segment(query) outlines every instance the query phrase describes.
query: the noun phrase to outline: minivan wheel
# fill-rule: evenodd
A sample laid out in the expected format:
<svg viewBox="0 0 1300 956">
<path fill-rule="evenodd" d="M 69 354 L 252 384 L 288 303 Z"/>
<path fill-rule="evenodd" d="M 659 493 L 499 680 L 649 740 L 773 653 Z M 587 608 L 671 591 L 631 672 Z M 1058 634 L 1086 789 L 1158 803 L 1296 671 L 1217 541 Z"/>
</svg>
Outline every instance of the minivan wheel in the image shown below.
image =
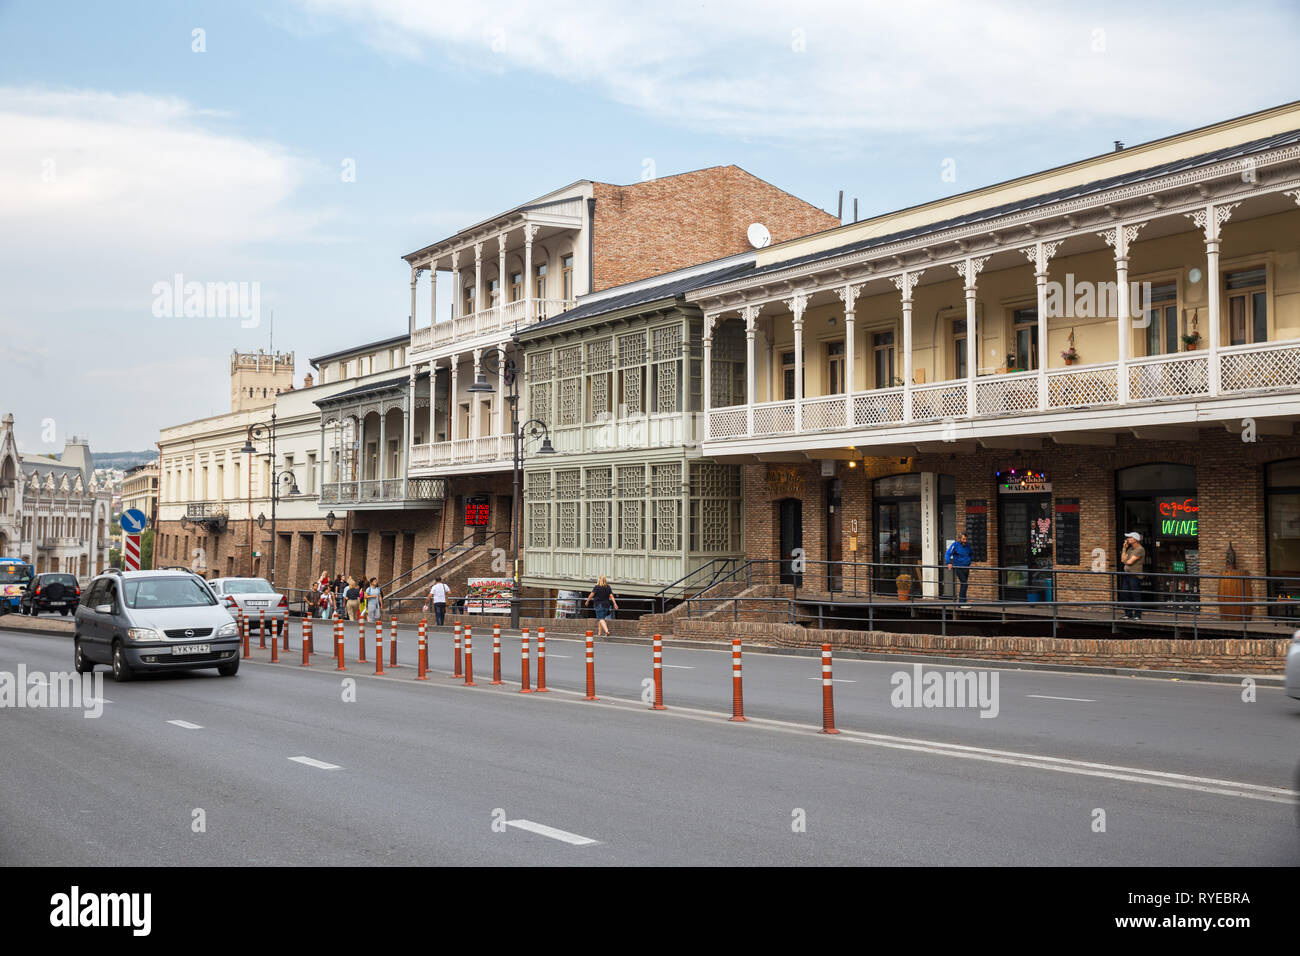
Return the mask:
<svg viewBox="0 0 1300 956">
<path fill-rule="evenodd" d="M 65 617 L 69 615 L 71 609 L 65 608 L 61 609 L 60 613 Z"/>
<path fill-rule="evenodd" d="M 122 646 L 120 642 L 115 642 L 113 646 L 112 672 L 115 681 L 120 683 L 130 681 L 132 678 L 133 674 L 126 660 Z"/>
<path fill-rule="evenodd" d="M 85 657 L 83 651 L 80 639 L 78 637 L 75 642 L 75 649 L 74 666 L 77 673 L 82 674 L 94 672 L 94 663 Z"/>
<path fill-rule="evenodd" d="M 219 665 L 218 670 L 219 675 L 223 677 L 235 676 L 239 668 L 239 660 L 237 657 L 232 663 Z"/>
</svg>

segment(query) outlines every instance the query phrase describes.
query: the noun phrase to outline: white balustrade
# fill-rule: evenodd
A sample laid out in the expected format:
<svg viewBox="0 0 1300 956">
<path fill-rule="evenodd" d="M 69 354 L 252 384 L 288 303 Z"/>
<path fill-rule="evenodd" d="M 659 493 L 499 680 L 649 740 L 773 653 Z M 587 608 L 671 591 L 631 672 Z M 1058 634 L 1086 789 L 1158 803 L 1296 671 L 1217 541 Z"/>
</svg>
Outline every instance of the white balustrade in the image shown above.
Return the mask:
<svg viewBox="0 0 1300 956">
<path fill-rule="evenodd" d="M 754 435 L 790 433 L 794 431 L 794 400 L 765 403 L 754 405 Z"/>
<path fill-rule="evenodd" d="M 1300 343 L 1288 342 L 1229 347 L 1220 352 L 1220 388 L 1222 392 L 1281 389 L 1300 386 Z"/>
<path fill-rule="evenodd" d="M 837 395 L 829 397 L 805 399 L 802 404 L 802 428 L 806 431 L 844 428 L 845 424 L 845 395 Z"/>
<path fill-rule="evenodd" d="M 866 426 L 897 423 L 903 421 L 903 390 L 899 388 L 888 388 L 855 393 L 853 397 L 854 403 L 854 424 Z"/>
<path fill-rule="evenodd" d="M 1048 370 L 1048 402 L 1050 408 L 1076 408 L 1112 404 L 1118 400 L 1118 377 L 1116 365 L 1097 365 L 1076 366 Z"/>
<path fill-rule="evenodd" d="M 1129 397 L 1131 401 L 1142 401 L 1184 398 L 1209 395 L 1208 354 L 1200 352 L 1185 352 L 1132 359 L 1128 367 L 1129 385 Z"/>
<path fill-rule="evenodd" d="M 746 406 L 741 405 L 710 409 L 709 415 L 709 438 L 714 440 L 745 436 L 747 427 L 747 415 Z"/>
<path fill-rule="evenodd" d="M 977 379 L 976 386 L 977 413 L 981 415 L 992 415 L 1036 411 L 1038 406 L 1037 372 L 1030 372 L 985 376 Z"/>
<path fill-rule="evenodd" d="M 912 394 L 913 421 L 926 421 L 965 416 L 967 408 L 966 381 L 962 379 L 929 385 L 913 387 Z"/>
</svg>

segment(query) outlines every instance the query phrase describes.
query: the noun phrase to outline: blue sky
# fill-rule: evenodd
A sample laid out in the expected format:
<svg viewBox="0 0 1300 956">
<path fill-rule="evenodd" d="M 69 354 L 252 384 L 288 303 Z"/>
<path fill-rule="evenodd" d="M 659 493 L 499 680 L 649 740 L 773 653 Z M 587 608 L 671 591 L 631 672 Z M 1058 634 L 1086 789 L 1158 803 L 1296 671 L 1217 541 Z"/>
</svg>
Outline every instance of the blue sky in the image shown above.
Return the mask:
<svg viewBox="0 0 1300 956">
<path fill-rule="evenodd" d="M 299 380 L 312 356 L 405 330 L 410 276 L 400 256 L 486 216 L 578 179 L 637 182 L 649 159 L 658 175 L 731 162 L 831 212 L 840 188 L 864 217 L 1104 152 L 1115 138 L 1133 144 L 1299 98 L 1294 60 L 1300 17 L 1293 3 L 1258 3 L 1230 10 L 1220 5 L 1103 3 L 1078 11 L 1031 3 L 701 2 L 408 2 L 404 0 L 269 0 L 265 2 L 68 4 L 0 1 L 0 411 L 14 411 L 21 446 L 36 453 L 57 450 L 68 433 L 84 434 L 99 451 L 151 448 L 160 427 L 226 411 L 229 351 L 267 346 L 273 309 L 276 347 L 297 352 Z M 236 318 L 155 317 L 153 286 L 179 273 L 188 280 L 260 283 L 262 324 L 248 329 Z M 46 419 L 55 422 L 55 446 L 41 441 Z M 341 176 L 347 161 L 355 162 L 355 182 Z"/>
</svg>

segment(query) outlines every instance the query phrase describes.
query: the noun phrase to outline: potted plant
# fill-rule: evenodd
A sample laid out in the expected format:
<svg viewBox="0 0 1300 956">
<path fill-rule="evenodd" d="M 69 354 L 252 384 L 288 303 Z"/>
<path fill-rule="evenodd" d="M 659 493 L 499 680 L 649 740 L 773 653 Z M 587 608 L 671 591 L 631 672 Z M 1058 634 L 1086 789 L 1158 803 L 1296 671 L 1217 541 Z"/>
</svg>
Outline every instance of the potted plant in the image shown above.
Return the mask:
<svg viewBox="0 0 1300 956">
<path fill-rule="evenodd" d="M 1062 358 L 1067 366 L 1073 365 L 1077 362 L 1079 357 L 1075 348 L 1072 344 L 1068 349 L 1064 350 L 1060 353 Z"/>
<path fill-rule="evenodd" d="M 1194 331 L 1182 335 L 1181 339 L 1187 351 L 1195 351 L 1201 339 L 1198 331 Z"/>
<path fill-rule="evenodd" d="M 895 580 L 899 601 L 906 601 L 910 600 L 912 588 L 912 576 L 908 573 L 904 572 L 899 574 Z"/>
</svg>

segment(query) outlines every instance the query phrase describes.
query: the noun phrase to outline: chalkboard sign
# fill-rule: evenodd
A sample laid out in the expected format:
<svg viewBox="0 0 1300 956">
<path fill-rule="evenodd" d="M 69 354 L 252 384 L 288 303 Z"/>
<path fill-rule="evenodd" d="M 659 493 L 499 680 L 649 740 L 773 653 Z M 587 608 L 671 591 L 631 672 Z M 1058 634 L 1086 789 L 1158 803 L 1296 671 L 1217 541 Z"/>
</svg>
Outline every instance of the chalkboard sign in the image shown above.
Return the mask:
<svg viewBox="0 0 1300 956">
<path fill-rule="evenodd" d="M 1079 498 L 1058 498 L 1055 503 L 1056 521 L 1056 541 L 1055 560 L 1057 565 L 1078 565 L 1080 561 L 1080 513 Z"/>
<path fill-rule="evenodd" d="M 966 499 L 966 511 L 965 528 L 973 562 L 987 562 L 987 501 L 983 499 Z"/>
</svg>

